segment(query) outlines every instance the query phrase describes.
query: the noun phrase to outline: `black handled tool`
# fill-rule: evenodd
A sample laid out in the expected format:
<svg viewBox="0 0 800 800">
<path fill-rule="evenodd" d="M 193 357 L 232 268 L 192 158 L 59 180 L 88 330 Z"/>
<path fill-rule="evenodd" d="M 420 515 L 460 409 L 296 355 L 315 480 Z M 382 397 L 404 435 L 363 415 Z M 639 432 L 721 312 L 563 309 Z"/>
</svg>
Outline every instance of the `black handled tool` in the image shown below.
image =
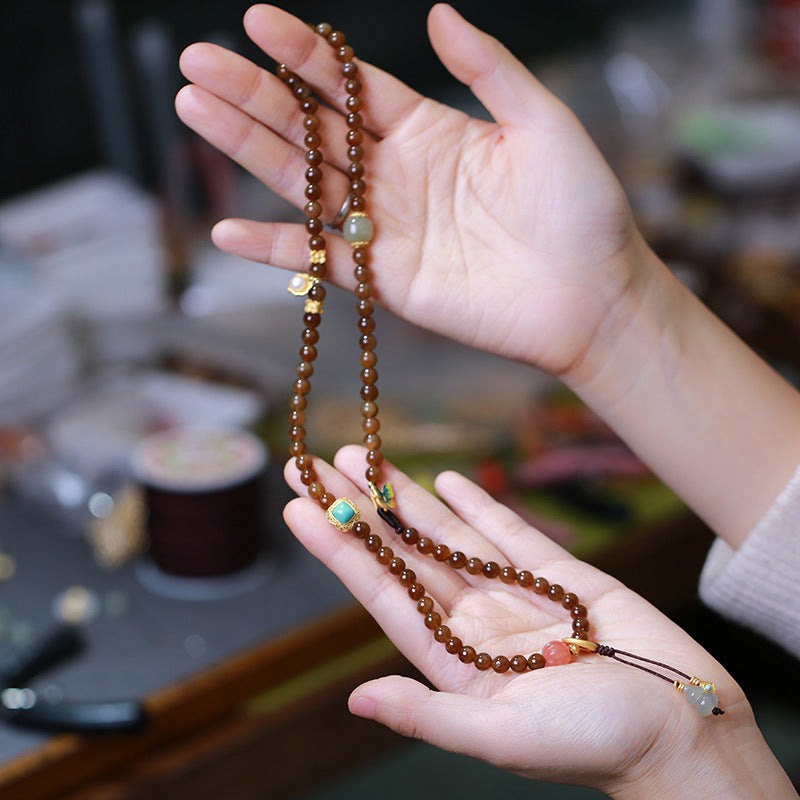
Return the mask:
<svg viewBox="0 0 800 800">
<path fill-rule="evenodd" d="M 79 630 L 71 626 L 59 626 L 30 645 L 7 656 L 0 664 L 0 712 L 7 721 L 18 725 L 52 731 L 92 732 L 134 730 L 141 728 L 147 721 L 146 714 L 141 704 L 136 701 L 82 702 L 52 702 L 41 698 L 25 685 L 31 678 L 84 650 L 85 641 Z"/>
</svg>

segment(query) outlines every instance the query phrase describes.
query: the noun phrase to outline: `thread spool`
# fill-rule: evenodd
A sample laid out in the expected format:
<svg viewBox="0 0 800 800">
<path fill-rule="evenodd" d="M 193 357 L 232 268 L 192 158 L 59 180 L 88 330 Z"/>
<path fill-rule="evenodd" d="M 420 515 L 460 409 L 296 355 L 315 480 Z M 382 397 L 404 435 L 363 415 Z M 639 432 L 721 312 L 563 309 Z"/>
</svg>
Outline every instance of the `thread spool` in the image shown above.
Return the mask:
<svg viewBox="0 0 800 800">
<path fill-rule="evenodd" d="M 189 577 L 209 577 L 229 574 L 249 566 L 258 556 L 263 540 L 262 509 L 262 480 L 267 461 L 266 449 L 256 437 L 244 431 L 193 427 L 171 429 L 148 437 L 135 448 L 132 460 L 133 475 L 143 488 L 147 518 L 147 530 L 150 542 L 149 552 L 157 567 L 168 574 Z"/>
</svg>

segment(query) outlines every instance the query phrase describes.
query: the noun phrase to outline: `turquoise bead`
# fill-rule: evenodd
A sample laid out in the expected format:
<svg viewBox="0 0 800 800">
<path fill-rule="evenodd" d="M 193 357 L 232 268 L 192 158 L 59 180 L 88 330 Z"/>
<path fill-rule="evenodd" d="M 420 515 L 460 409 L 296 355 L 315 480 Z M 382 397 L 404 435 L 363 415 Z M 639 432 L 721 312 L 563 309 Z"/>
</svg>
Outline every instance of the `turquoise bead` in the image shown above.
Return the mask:
<svg viewBox="0 0 800 800">
<path fill-rule="evenodd" d="M 355 509 L 350 504 L 345 501 L 340 500 L 335 503 L 330 512 L 333 517 L 339 522 L 344 525 L 351 521 L 355 515 Z"/>
<path fill-rule="evenodd" d="M 374 226 L 372 221 L 366 216 L 360 213 L 350 215 L 345 222 L 342 229 L 343 236 L 347 242 L 354 246 L 358 246 L 368 244 L 372 239 L 374 235 Z"/>
</svg>

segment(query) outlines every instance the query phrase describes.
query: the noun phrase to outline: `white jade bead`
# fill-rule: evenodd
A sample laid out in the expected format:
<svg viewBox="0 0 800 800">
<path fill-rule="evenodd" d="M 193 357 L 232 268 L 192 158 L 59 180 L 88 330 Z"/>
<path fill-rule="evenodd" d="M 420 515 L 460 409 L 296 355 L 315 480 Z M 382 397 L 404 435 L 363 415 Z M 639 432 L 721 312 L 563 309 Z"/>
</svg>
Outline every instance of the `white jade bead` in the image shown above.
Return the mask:
<svg viewBox="0 0 800 800">
<path fill-rule="evenodd" d="M 692 684 L 688 684 L 683 688 L 683 692 L 687 700 L 695 709 L 700 715 L 704 717 L 712 714 L 714 708 L 718 707 L 718 699 L 717 695 L 698 686 Z"/>
</svg>

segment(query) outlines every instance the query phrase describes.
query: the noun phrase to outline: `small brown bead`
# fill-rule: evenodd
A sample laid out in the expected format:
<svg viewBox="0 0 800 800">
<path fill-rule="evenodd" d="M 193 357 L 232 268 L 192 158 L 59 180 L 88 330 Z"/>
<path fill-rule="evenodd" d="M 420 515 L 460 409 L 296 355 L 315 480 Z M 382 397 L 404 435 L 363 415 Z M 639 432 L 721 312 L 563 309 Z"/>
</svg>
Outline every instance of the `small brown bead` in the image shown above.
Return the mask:
<svg viewBox="0 0 800 800">
<path fill-rule="evenodd" d="M 445 544 L 437 544 L 432 553 L 434 559 L 439 562 L 444 562 L 448 560 L 450 556 L 450 548 Z"/>
<path fill-rule="evenodd" d="M 300 378 L 296 380 L 293 386 L 294 390 L 297 395 L 303 396 L 308 394 L 310 390 L 310 382 L 304 378 Z"/>
<path fill-rule="evenodd" d="M 574 606 L 579 603 L 579 599 L 577 595 L 573 593 L 569 592 L 565 593 L 561 601 L 564 608 L 570 609 Z"/>
<path fill-rule="evenodd" d="M 391 559 L 388 565 L 388 570 L 391 574 L 395 575 L 399 575 L 406 567 L 406 563 L 401 557 L 395 557 Z"/>
<path fill-rule="evenodd" d="M 302 470 L 310 468 L 313 466 L 313 456 L 309 454 L 302 454 L 295 459 L 295 464 L 298 470 Z"/>
<path fill-rule="evenodd" d="M 326 263 L 313 263 L 308 265 L 307 271 L 311 276 L 321 280 L 326 276 Z"/>
<path fill-rule="evenodd" d="M 332 25 L 325 22 L 321 22 L 316 25 L 314 29 L 320 35 L 326 38 L 328 38 L 333 31 Z"/>
<path fill-rule="evenodd" d="M 336 496 L 329 492 L 325 492 L 319 500 L 319 503 L 322 508 L 325 509 L 329 508 L 336 500 Z"/>
<path fill-rule="evenodd" d="M 314 250 L 321 250 L 325 248 L 325 241 L 324 236 L 316 235 L 309 238 L 308 243 L 309 249 Z"/>
<path fill-rule="evenodd" d="M 442 643 L 446 643 L 451 637 L 451 631 L 449 627 L 445 625 L 439 625 L 434 631 L 434 638 L 437 642 Z"/>
<path fill-rule="evenodd" d="M 363 384 L 367 385 L 371 385 L 376 383 L 378 379 L 378 371 L 374 368 L 370 367 L 362 370 L 360 374 L 360 378 Z"/>
<path fill-rule="evenodd" d="M 314 369 L 313 365 L 309 362 L 303 361 L 298 364 L 296 371 L 299 378 L 304 379 L 308 379 L 313 375 Z"/>
<path fill-rule="evenodd" d="M 365 433 L 377 433 L 380 428 L 380 424 L 379 420 L 375 417 L 367 417 L 362 420 L 362 428 Z"/>
<path fill-rule="evenodd" d="M 299 354 L 300 358 L 305 361 L 310 362 L 314 361 L 317 356 L 317 350 L 313 345 L 307 344 L 300 348 Z"/>
<path fill-rule="evenodd" d="M 358 301 L 357 307 L 357 311 L 360 316 L 371 316 L 374 312 L 374 302 L 368 299 Z"/>
<path fill-rule="evenodd" d="M 522 655 L 514 655 L 510 660 L 510 667 L 512 671 L 519 673 L 525 672 L 528 668 L 528 660 Z"/>
<path fill-rule="evenodd" d="M 358 162 L 351 162 L 345 169 L 346 174 L 352 178 L 356 178 L 364 176 L 365 169 L 362 163 Z"/>
<path fill-rule="evenodd" d="M 312 482 L 316 481 L 317 476 L 313 469 L 307 469 L 300 472 L 300 477 L 301 483 L 306 486 L 310 485 Z"/>
<path fill-rule="evenodd" d="M 381 446 L 381 437 L 377 434 L 369 434 L 363 437 L 363 445 L 369 450 L 379 450 Z"/>
<path fill-rule="evenodd" d="M 364 246 L 359 246 L 352 249 L 352 256 L 355 263 L 359 265 L 365 265 L 368 260 L 369 253 L 368 249 Z"/>
<path fill-rule="evenodd" d="M 495 561 L 490 561 L 485 563 L 482 571 L 484 576 L 491 579 L 496 578 L 500 573 L 500 567 Z"/>
<path fill-rule="evenodd" d="M 400 584 L 406 588 L 410 586 L 415 583 L 416 579 L 416 573 L 412 569 L 406 568 L 399 574 L 398 579 Z"/>
<path fill-rule="evenodd" d="M 493 670 L 497 673 L 504 673 L 508 671 L 510 667 L 510 661 L 505 655 L 500 655 L 495 657 L 492 661 L 492 666 Z"/>
<path fill-rule="evenodd" d="M 481 559 L 476 557 L 471 557 L 467 562 L 465 566 L 466 570 L 469 574 L 476 575 L 482 573 L 484 565 Z"/>
<path fill-rule="evenodd" d="M 353 197 L 351 201 L 350 208 L 351 212 L 362 212 L 366 211 L 366 201 L 364 196 L 359 196 L 357 197 Z"/>
<path fill-rule="evenodd" d="M 369 466 L 365 471 L 365 477 L 367 481 L 373 483 L 377 484 L 381 483 L 382 479 L 382 471 L 380 467 L 373 466 Z M 371 452 L 378 452 L 376 451 L 368 451 Z"/>
<path fill-rule="evenodd" d="M 590 626 L 587 618 L 574 618 L 572 621 L 572 625 L 573 631 L 588 631 Z"/>
<path fill-rule="evenodd" d="M 425 589 L 423 585 L 419 583 L 413 583 L 408 589 L 408 594 L 412 599 L 417 600 L 425 595 Z"/>
<path fill-rule="evenodd" d="M 286 81 L 290 77 L 294 75 L 288 68 L 285 64 L 279 64 L 276 70 L 276 76 L 280 78 L 282 81 Z"/>
<path fill-rule="evenodd" d="M 473 662 L 477 654 L 475 649 L 471 645 L 466 645 L 461 648 L 458 655 L 459 659 L 462 663 L 468 664 Z"/>
<path fill-rule="evenodd" d="M 434 630 L 439 627 L 442 623 L 441 619 L 441 615 L 436 611 L 432 611 L 425 615 L 424 622 L 425 626 L 430 630 Z"/>
<path fill-rule="evenodd" d="M 345 44 L 339 48 L 336 52 L 336 57 L 339 61 L 344 62 L 351 62 L 354 55 L 353 48 L 349 45 Z"/>
<path fill-rule="evenodd" d="M 355 95 L 360 93 L 362 89 L 361 81 L 357 78 L 353 77 L 345 81 L 344 85 L 345 91 L 349 94 Z"/>
<path fill-rule="evenodd" d="M 307 406 L 307 397 L 299 395 L 294 395 L 290 401 L 290 409 L 297 410 L 304 410 Z"/>
<path fill-rule="evenodd" d="M 549 599 L 553 601 L 560 601 L 563 599 L 564 593 L 563 587 L 558 584 L 551 584 L 548 590 L 547 594 Z"/>
<path fill-rule="evenodd" d="M 373 466 L 378 466 L 383 463 L 384 458 L 382 453 L 378 450 L 371 450 L 367 451 L 366 458 L 367 463 Z"/>
<path fill-rule="evenodd" d="M 321 321 L 321 314 L 317 313 L 309 313 L 311 312 L 303 314 L 303 321 L 306 327 L 310 328 L 314 328 L 318 327 Z"/>
<path fill-rule="evenodd" d="M 535 670 L 543 668 L 545 665 L 545 660 L 543 656 L 539 653 L 532 653 L 527 660 L 529 670 Z"/>
<path fill-rule="evenodd" d="M 372 289 L 369 283 L 363 282 L 359 282 L 354 291 L 355 296 L 359 299 L 364 299 L 372 297 Z M 359 198 L 354 198 L 353 203 L 357 199 Z M 374 349 L 374 344 L 372 348 L 369 349 Z"/>
<path fill-rule="evenodd" d="M 310 149 L 314 149 L 318 148 L 321 143 L 321 134 L 317 131 L 309 131 L 304 135 L 304 139 L 303 141 L 305 146 Z"/>
<path fill-rule="evenodd" d="M 378 407 L 376 403 L 370 402 L 366 402 L 361 405 L 361 412 L 362 416 L 366 417 L 370 417 L 375 416 L 378 412 Z"/>
<path fill-rule="evenodd" d="M 318 481 L 311 483 L 308 487 L 308 494 L 310 498 L 316 500 L 320 499 L 324 491 L 324 486 Z"/>
<path fill-rule="evenodd" d="M 373 332 L 376 326 L 376 323 L 373 317 L 366 316 L 364 317 L 360 317 L 357 325 L 358 329 L 362 334 L 371 333 Z"/>
<path fill-rule="evenodd" d="M 304 411 L 300 410 L 291 410 L 289 416 L 289 421 L 291 425 L 303 425 L 305 422 L 306 416 Z"/>
<path fill-rule="evenodd" d="M 587 617 L 587 611 L 586 607 L 582 604 L 578 603 L 570 609 L 570 615 L 574 618 L 583 617 Z"/>
<path fill-rule="evenodd" d="M 306 344 L 312 345 L 316 344 L 319 340 L 319 331 L 315 329 L 305 328 L 302 333 L 301 337 L 303 342 Z"/>
<path fill-rule="evenodd" d="M 327 39 L 331 46 L 338 48 L 342 47 L 346 44 L 346 39 L 345 34 L 337 30 L 333 30 L 327 33 Z"/>
<path fill-rule="evenodd" d="M 371 271 L 368 265 L 364 264 L 357 264 L 353 272 L 354 277 L 357 282 L 366 282 L 370 280 L 371 276 Z M 368 317 L 372 314 L 362 314 L 361 317 Z"/>
<path fill-rule="evenodd" d="M 319 167 L 311 166 L 306 169 L 305 174 L 305 178 L 308 183 L 315 184 L 320 182 L 322 178 L 322 171 Z"/>
<path fill-rule="evenodd" d="M 320 122 L 319 117 L 315 114 L 306 114 L 303 120 L 303 124 L 304 128 L 308 131 L 315 131 L 319 128 Z M 356 111 L 359 109 L 354 109 L 352 110 Z"/>
<path fill-rule="evenodd" d="M 540 594 L 545 594 L 549 589 L 549 582 L 545 578 L 541 577 L 536 577 L 533 582 L 532 588 L 535 593 Z"/>
<path fill-rule="evenodd" d="M 297 82 L 293 88 L 293 92 L 295 96 L 298 100 L 305 100 L 311 97 L 312 92 L 311 88 L 308 84 Z"/>
<path fill-rule="evenodd" d="M 362 179 L 353 179 L 350 184 L 350 192 L 353 197 L 361 196 L 366 190 L 366 182 Z"/>
<path fill-rule="evenodd" d="M 321 186 L 318 184 L 311 183 L 306 186 L 305 191 L 305 195 L 307 199 L 312 200 L 318 200 L 321 196 L 322 193 Z"/>
<path fill-rule="evenodd" d="M 312 114 L 316 112 L 318 108 L 318 101 L 312 96 L 307 96 L 300 102 L 299 107 L 304 114 Z M 310 148 L 316 147 L 318 145 L 310 144 L 305 145 Z M 316 134 L 316 131 L 309 131 L 308 134 Z"/>
<path fill-rule="evenodd" d="M 579 631 L 573 631 L 572 638 L 584 640 L 588 640 L 588 635 L 587 631 L 581 630 Z"/>
<path fill-rule="evenodd" d="M 323 224 L 319 218 L 313 219 L 307 219 L 304 226 L 306 230 L 310 233 L 320 233 L 323 229 Z"/>
<path fill-rule="evenodd" d="M 306 436 L 306 432 L 303 427 L 298 425 L 290 426 L 289 433 L 289 439 L 292 441 L 303 441 Z"/>
<path fill-rule="evenodd" d="M 463 642 L 460 638 L 455 636 L 451 636 L 445 644 L 445 650 L 450 654 L 457 654 L 461 650 L 463 646 Z"/>
<path fill-rule="evenodd" d="M 348 145 L 362 144 L 363 139 L 363 132 L 359 129 L 348 129 L 348 130 L 345 136 L 345 140 Z"/>
<path fill-rule="evenodd" d="M 362 520 L 360 520 L 354 524 L 351 530 L 355 538 L 361 539 L 365 539 L 371 534 L 371 530 L 369 524 Z"/>
<path fill-rule="evenodd" d="M 290 455 L 295 456 L 306 453 L 307 451 L 307 445 L 302 441 L 291 441 L 290 444 L 289 451 Z"/>
<path fill-rule="evenodd" d="M 492 667 L 493 659 L 488 653 L 481 652 L 476 655 L 473 663 L 478 670 L 484 671 L 489 669 Z"/>
<path fill-rule="evenodd" d="M 306 152 L 305 156 L 305 160 L 309 165 L 314 166 L 319 166 L 323 160 L 323 156 L 321 151 L 317 149 L 311 149 Z"/>
<path fill-rule="evenodd" d="M 361 398 L 365 401 L 372 401 L 376 400 L 379 394 L 378 387 L 374 385 L 363 385 L 360 390 L 360 394 Z"/>
<path fill-rule="evenodd" d="M 530 588 L 533 584 L 534 580 L 534 576 L 530 571 L 526 570 L 521 570 L 517 572 L 517 582 L 521 587 L 526 588 Z"/>
<path fill-rule="evenodd" d="M 358 72 L 358 67 L 353 61 L 349 61 L 342 64 L 341 70 L 342 74 L 346 77 L 350 77 L 355 76 Z"/>
<path fill-rule="evenodd" d="M 348 113 L 345 118 L 347 126 L 352 129 L 359 128 L 363 128 L 363 119 L 357 111 Z"/>
<path fill-rule="evenodd" d="M 464 567 L 467 562 L 467 557 L 463 552 L 459 551 L 451 552 L 448 562 L 450 566 L 456 569 L 460 569 Z"/>
<path fill-rule="evenodd" d="M 416 607 L 418 612 L 424 615 L 426 615 L 432 611 L 434 607 L 434 604 L 432 598 L 425 596 L 418 601 Z"/>
<path fill-rule="evenodd" d="M 347 150 L 347 155 L 350 161 L 354 162 L 358 162 L 362 160 L 364 152 L 362 147 L 359 145 L 351 145 Z M 348 102 L 352 100 L 356 100 L 360 102 L 360 98 L 348 98 Z"/>
<path fill-rule="evenodd" d="M 422 536 L 418 541 L 416 546 L 418 551 L 422 554 L 427 555 L 432 553 L 436 545 L 434 541 L 428 537 Z"/>
<path fill-rule="evenodd" d="M 376 559 L 380 564 L 384 565 L 388 565 L 392 559 L 394 555 L 392 549 L 386 546 L 382 546 L 377 552 L 376 555 Z"/>
<path fill-rule="evenodd" d="M 419 539 L 419 533 L 416 528 L 410 527 L 406 527 L 401 534 L 402 541 L 407 545 L 412 546 L 416 544 Z"/>
<path fill-rule="evenodd" d="M 510 566 L 506 566 L 501 569 L 499 576 L 500 580 L 504 583 L 509 584 L 515 583 L 517 580 L 517 570 Z"/>
<path fill-rule="evenodd" d="M 322 207 L 320 203 L 315 200 L 312 200 L 305 205 L 304 210 L 306 215 L 309 219 L 313 219 L 319 217 L 322 212 Z M 310 186 L 314 186 L 314 184 L 309 184 Z"/>
<path fill-rule="evenodd" d="M 345 108 L 350 112 L 359 112 L 363 105 L 363 102 L 360 96 L 356 95 L 349 95 L 345 101 Z M 357 159 L 351 159 L 354 160 L 359 160 Z"/>
</svg>

